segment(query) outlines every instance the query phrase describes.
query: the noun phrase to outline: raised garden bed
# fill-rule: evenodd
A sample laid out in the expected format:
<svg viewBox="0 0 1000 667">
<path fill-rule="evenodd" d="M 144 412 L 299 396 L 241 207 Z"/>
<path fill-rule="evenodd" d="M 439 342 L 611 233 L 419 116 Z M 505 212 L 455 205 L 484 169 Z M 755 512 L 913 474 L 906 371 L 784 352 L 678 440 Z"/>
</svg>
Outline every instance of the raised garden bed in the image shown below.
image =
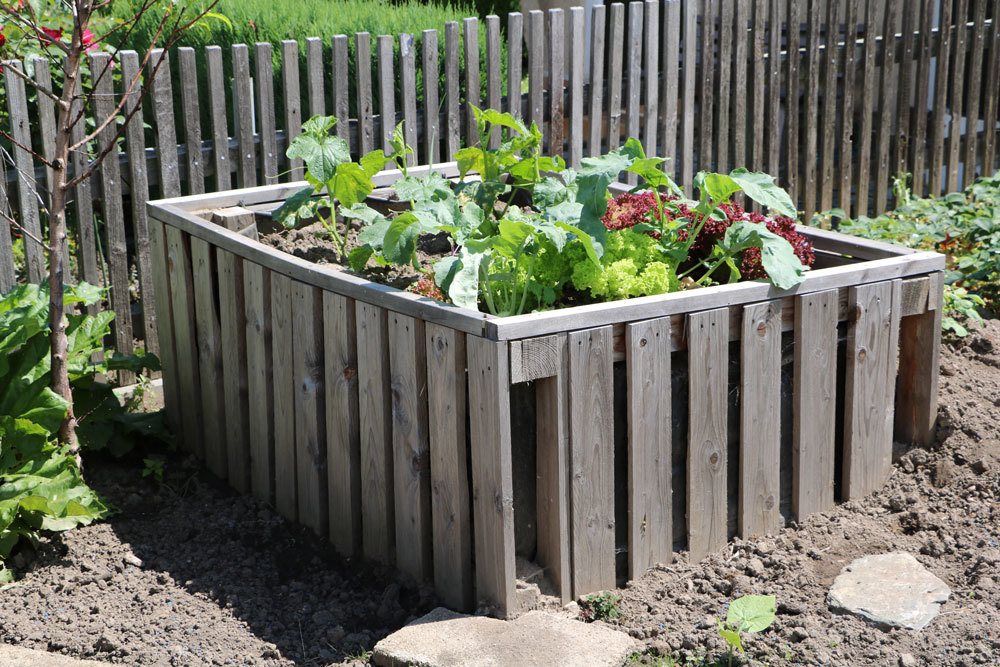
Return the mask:
<svg viewBox="0 0 1000 667">
<path fill-rule="evenodd" d="M 733 534 L 756 535 L 879 488 L 890 471 L 893 439 L 929 443 L 936 416 L 943 256 L 801 227 L 814 244 L 818 262 L 796 288 L 784 291 L 762 282 L 748 282 L 509 317 L 497 317 L 431 300 L 284 253 L 255 241 L 260 214 L 302 188 L 295 183 L 149 203 L 166 404 L 185 444 L 234 487 L 274 503 L 280 512 L 328 536 L 337 552 L 388 562 L 413 579 L 433 581 L 441 600 L 457 609 L 485 605 L 501 616 L 518 612 L 515 561 L 524 533 L 534 538 L 526 556 L 539 563 L 555 593 L 565 600 L 637 577 L 654 563 L 670 561 L 676 542 L 695 560 L 722 547 Z M 525 425 L 521 409 L 512 413 L 511 396 L 525 396 L 522 383 L 532 383 L 535 424 Z M 789 352 L 790 402 L 781 398 L 783 350 Z M 686 368 L 686 403 L 673 400 L 680 368 Z M 525 477 L 533 488 L 532 502 L 520 503 Z M 375 179 L 388 186 L 401 174 L 386 170 Z M 534 452 L 533 461 L 514 460 L 523 451 Z M 620 542 L 628 556 L 615 566 Z M 533 431 L 532 447 L 516 446 Z"/>
</svg>

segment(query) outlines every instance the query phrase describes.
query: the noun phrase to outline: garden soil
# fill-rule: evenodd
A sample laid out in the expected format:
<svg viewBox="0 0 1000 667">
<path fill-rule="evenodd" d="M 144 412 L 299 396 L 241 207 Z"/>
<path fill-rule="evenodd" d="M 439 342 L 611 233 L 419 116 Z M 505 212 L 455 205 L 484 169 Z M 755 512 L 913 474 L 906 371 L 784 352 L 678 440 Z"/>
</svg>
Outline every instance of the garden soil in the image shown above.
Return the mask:
<svg viewBox="0 0 1000 667">
<path fill-rule="evenodd" d="M 945 345 L 942 352 L 941 415 L 938 442 L 931 450 L 901 451 L 885 489 L 867 498 L 842 505 L 759 541 L 738 541 L 698 565 L 679 561 L 656 568 L 621 592 L 620 617 L 608 622 L 646 643 L 638 662 L 666 665 L 657 655 L 681 656 L 683 665 L 720 658 L 723 648 L 715 626 L 729 599 L 748 593 L 775 594 L 779 612 L 773 628 L 744 640 L 754 664 L 856 666 L 1000 666 L 1000 321 L 993 319 L 960 343 Z M 109 521 L 44 541 L 35 552 L 20 553 L 11 563 L 23 576 L 0 592 L 0 641 L 82 657 L 133 665 L 295 665 L 363 664 L 374 642 L 435 606 L 432 591 L 395 582 L 388 571 L 332 557 L 326 544 L 249 498 L 236 496 L 179 454 L 168 459 L 162 484 L 140 477 L 141 462 L 88 459 L 87 477 L 118 511 Z M 831 614 L 825 603 L 827 589 L 843 567 L 859 556 L 907 550 L 954 591 L 931 626 L 920 632 L 877 629 L 852 616 Z"/>
</svg>

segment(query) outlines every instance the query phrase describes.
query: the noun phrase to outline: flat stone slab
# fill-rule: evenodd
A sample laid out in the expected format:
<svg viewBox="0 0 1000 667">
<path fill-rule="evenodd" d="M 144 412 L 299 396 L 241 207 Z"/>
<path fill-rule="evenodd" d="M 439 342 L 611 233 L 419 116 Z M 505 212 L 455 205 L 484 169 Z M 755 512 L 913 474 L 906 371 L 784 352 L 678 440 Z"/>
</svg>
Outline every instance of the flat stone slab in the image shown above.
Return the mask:
<svg viewBox="0 0 1000 667">
<path fill-rule="evenodd" d="M 567 667 L 620 667 L 637 647 L 637 642 L 624 633 L 599 624 L 589 624 L 539 611 L 532 611 L 512 621 L 503 621 L 488 617 L 464 615 L 442 608 L 437 608 L 379 642 L 374 649 L 372 661 L 382 667 L 507 667 L 549 667 L 556 665 Z"/>
<path fill-rule="evenodd" d="M 827 602 L 831 610 L 856 615 L 880 627 L 896 627 L 920 631 L 931 622 L 952 592 L 947 584 L 925 568 L 909 553 L 898 552 L 886 554 L 865 556 L 850 563 L 835 580 L 828 594 Z"/>
</svg>

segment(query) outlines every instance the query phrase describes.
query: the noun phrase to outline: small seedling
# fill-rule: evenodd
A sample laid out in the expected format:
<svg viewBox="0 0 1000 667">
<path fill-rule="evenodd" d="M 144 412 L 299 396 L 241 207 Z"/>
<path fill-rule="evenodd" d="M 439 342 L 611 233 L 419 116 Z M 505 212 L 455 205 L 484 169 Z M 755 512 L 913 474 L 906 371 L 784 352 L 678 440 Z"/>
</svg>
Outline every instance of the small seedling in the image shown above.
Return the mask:
<svg viewBox="0 0 1000 667">
<path fill-rule="evenodd" d="M 761 632 L 771 626 L 775 619 L 776 609 L 776 597 L 771 595 L 748 595 L 735 599 L 730 603 L 725 622 L 719 622 L 719 633 L 728 646 L 728 667 L 732 666 L 735 652 L 745 653 L 742 641 L 744 634 Z"/>
<path fill-rule="evenodd" d="M 599 620 L 607 621 L 616 619 L 620 617 L 620 611 L 619 607 L 621 600 L 620 596 L 611 592 L 601 592 L 584 597 L 580 605 L 581 608 L 580 615 L 583 620 L 587 622 L 591 622 Z"/>
<path fill-rule="evenodd" d="M 164 470 L 164 458 L 157 456 L 153 456 L 142 459 L 144 466 L 142 472 L 142 478 L 152 478 L 158 483 L 162 483 Z"/>
</svg>

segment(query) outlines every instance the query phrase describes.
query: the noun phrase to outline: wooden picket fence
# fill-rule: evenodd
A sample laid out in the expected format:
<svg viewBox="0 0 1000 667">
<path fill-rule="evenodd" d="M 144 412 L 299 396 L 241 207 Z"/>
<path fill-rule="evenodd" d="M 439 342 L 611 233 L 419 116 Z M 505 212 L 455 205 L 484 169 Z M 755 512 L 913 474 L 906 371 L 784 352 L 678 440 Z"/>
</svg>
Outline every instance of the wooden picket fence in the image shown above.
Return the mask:
<svg viewBox="0 0 1000 667">
<path fill-rule="evenodd" d="M 386 145 L 392 126 L 402 120 L 417 164 L 447 161 L 461 145 L 476 140 L 470 105 L 507 109 L 543 127 L 549 152 L 564 154 L 570 164 L 618 146 L 628 135 L 641 139 L 649 152 L 667 156 L 670 172 L 687 187 L 698 170 L 725 170 L 742 165 L 776 174 L 808 217 L 837 206 L 854 215 L 884 211 L 893 203 L 892 176 L 911 172 L 916 195 L 950 192 L 997 168 L 998 80 L 1000 73 L 1000 0 L 650 0 L 624 4 L 508 15 L 504 32 L 497 16 L 485 18 L 486 49 L 479 49 L 479 19 L 448 23 L 443 32 L 423 30 L 418 48 L 414 35 L 338 35 L 328 44 L 317 38 L 305 40 L 305 72 L 301 72 L 299 43 L 235 45 L 228 54 L 216 46 L 172 52 L 119 147 L 95 178 L 78 186 L 74 203 L 76 278 L 109 286 L 117 349 L 127 352 L 141 339 L 150 351 L 158 351 L 145 203 L 150 199 L 301 179 L 302 165 L 284 158 L 284 148 L 307 116 L 331 113 L 342 119 L 335 129 L 358 154 Z M 0 211 L 17 224 L 0 225 L 0 292 L 23 280 L 40 281 L 45 271 L 42 222 L 50 177 L 25 150 L 6 147 L 0 165 Z M 51 101 L 31 93 L 5 62 L 4 85 L 8 130 L 21 143 L 44 155 L 52 153 L 55 117 Z M 105 76 L 88 112 L 96 117 L 114 106 L 115 84 Z M 116 54 L 124 80 L 140 66 L 135 52 Z M 43 84 L 50 80 L 48 67 L 34 65 L 32 74 Z M 23 259 L 15 256 L 12 240 L 24 237 Z M 199 88 L 198 68 L 204 64 L 209 89 Z M 354 70 L 349 67 L 349 40 L 357 53 Z M 507 39 L 506 86 L 500 60 Z M 110 130 L 99 137 L 99 148 L 114 140 Z M 280 69 L 273 70 L 274 48 L 280 50 Z M 87 156 L 77 155 L 73 167 L 82 169 Z M 231 59 L 232 77 L 227 77 L 223 58 Z M 111 56 L 95 53 L 96 66 Z M 590 37 L 589 59 L 581 45 Z"/>
</svg>

